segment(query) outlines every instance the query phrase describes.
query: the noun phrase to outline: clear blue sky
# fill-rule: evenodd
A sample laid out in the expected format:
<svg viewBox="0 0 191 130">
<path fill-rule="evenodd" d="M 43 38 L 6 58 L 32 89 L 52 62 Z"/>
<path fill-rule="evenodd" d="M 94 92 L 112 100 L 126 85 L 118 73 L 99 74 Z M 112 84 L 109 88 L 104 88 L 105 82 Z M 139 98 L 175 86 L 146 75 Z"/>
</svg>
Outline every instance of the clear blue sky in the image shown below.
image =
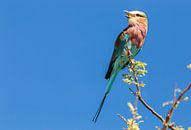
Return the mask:
<svg viewBox="0 0 191 130">
<path fill-rule="evenodd" d="M 116 37 L 121 30 L 127 26 L 127 20 L 124 16 L 123 10 L 142 10 L 147 13 L 149 20 L 149 31 L 146 40 L 145 46 L 136 58 L 137 59 L 148 63 L 148 73 L 144 80 L 147 85 L 142 91 L 143 96 L 148 103 L 161 114 L 165 114 L 168 108 L 162 108 L 161 104 L 166 101 L 172 99 L 172 95 L 175 83 L 181 88 L 186 87 L 191 80 L 191 71 L 186 69 L 186 65 L 191 63 L 191 44 L 190 40 L 191 36 L 191 15 L 190 0 L 179 1 L 171 0 L 162 0 L 158 1 L 148 0 L 125 0 L 121 1 L 117 0 L 96 0 L 92 1 L 88 0 L 35 0 L 31 1 L 21 0 L 2 0 L 0 3 L 0 129 L 3 130 L 100 130 L 119 130 L 126 125 L 116 115 L 118 112 L 126 117 L 130 117 L 129 109 L 126 104 L 130 101 L 134 101 L 134 96 L 129 93 L 128 86 L 122 80 L 121 74 L 127 72 L 124 70 L 120 73 L 106 102 L 97 124 L 93 124 L 91 120 L 97 109 L 104 92 L 107 81 L 104 78 L 113 49 L 113 45 Z M 179 124 L 186 126 L 191 126 L 191 101 L 182 103 L 175 113 L 174 119 Z M 160 121 L 156 118 L 139 103 L 139 112 L 144 118 L 145 123 L 141 125 L 141 129 L 154 129 L 155 125 L 161 126 Z M 190 91 L 187 95 L 191 95 Z"/>
</svg>

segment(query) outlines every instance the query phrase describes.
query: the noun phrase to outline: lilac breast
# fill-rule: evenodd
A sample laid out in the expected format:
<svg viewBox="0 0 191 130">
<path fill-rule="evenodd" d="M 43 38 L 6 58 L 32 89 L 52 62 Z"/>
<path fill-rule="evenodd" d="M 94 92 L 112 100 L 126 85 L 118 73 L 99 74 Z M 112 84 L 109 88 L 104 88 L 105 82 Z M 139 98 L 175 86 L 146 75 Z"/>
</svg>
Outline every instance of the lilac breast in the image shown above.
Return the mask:
<svg viewBox="0 0 191 130">
<path fill-rule="evenodd" d="M 123 33 L 127 33 L 128 34 L 130 38 L 129 40 L 131 40 L 132 44 L 136 45 L 137 48 L 141 48 L 143 46 L 145 37 L 147 32 L 147 27 L 142 24 L 133 24 L 135 25 L 130 25 L 129 28 Z"/>
</svg>

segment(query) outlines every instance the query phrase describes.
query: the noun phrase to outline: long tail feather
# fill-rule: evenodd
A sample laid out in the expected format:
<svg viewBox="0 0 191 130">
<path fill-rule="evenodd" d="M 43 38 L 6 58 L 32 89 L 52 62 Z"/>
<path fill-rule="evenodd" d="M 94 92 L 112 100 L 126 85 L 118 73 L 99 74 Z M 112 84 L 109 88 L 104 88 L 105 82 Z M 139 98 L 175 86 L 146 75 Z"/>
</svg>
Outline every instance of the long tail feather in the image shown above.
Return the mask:
<svg viewBox="0 0 191 130">
<path fill-rule="evenodd" d="M 110 91 L 113 83 L 117 75 L 117 73 L 113 73 L 115 74 L 112 74 L 108 82 L 104 96 L 98 109 L 92 121 L 93 121 L 95 124 L 99 116 L 101 111 L 106 98 Z"/>
<path fill-rule="evenodd" d="M 96 123 L 97 119 L 98 118 L 101 111 L 106 98 L 107 94 L 106 92 L 105 94 L 98 109 L 92 121 L 95 123 Z"/>
</svg>

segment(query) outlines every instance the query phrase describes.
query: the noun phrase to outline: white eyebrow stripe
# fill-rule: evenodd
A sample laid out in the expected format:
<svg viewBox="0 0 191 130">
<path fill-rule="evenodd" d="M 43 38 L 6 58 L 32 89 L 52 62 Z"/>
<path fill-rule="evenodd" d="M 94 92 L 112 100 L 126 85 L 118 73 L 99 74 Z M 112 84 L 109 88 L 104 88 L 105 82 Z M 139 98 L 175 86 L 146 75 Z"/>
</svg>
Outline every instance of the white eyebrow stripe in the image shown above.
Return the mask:
<svg viewBox="0 0 191 130">
<path fill-rule="evenodd" d="M 134 14 L 139 14 L 146 17 L 146 14 L 144 12 L 140 11 L 129 11 L 129 13 Z"/>
</svg>

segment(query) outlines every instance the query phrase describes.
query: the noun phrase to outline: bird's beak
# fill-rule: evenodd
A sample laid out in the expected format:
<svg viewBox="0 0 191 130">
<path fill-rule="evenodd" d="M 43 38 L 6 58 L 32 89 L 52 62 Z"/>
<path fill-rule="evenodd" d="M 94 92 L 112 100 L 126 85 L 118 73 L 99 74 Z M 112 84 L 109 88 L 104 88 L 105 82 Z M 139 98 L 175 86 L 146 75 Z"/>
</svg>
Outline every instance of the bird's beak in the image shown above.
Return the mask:
<svg viewBox="0 0 191 130">
<path fill-rule="evenodd" d="M 129 11 L 125 10 L 124 11 L 125 15 L 127 18 L 131 18 L 132 16 L 132 15 Z"/>
</svg>

